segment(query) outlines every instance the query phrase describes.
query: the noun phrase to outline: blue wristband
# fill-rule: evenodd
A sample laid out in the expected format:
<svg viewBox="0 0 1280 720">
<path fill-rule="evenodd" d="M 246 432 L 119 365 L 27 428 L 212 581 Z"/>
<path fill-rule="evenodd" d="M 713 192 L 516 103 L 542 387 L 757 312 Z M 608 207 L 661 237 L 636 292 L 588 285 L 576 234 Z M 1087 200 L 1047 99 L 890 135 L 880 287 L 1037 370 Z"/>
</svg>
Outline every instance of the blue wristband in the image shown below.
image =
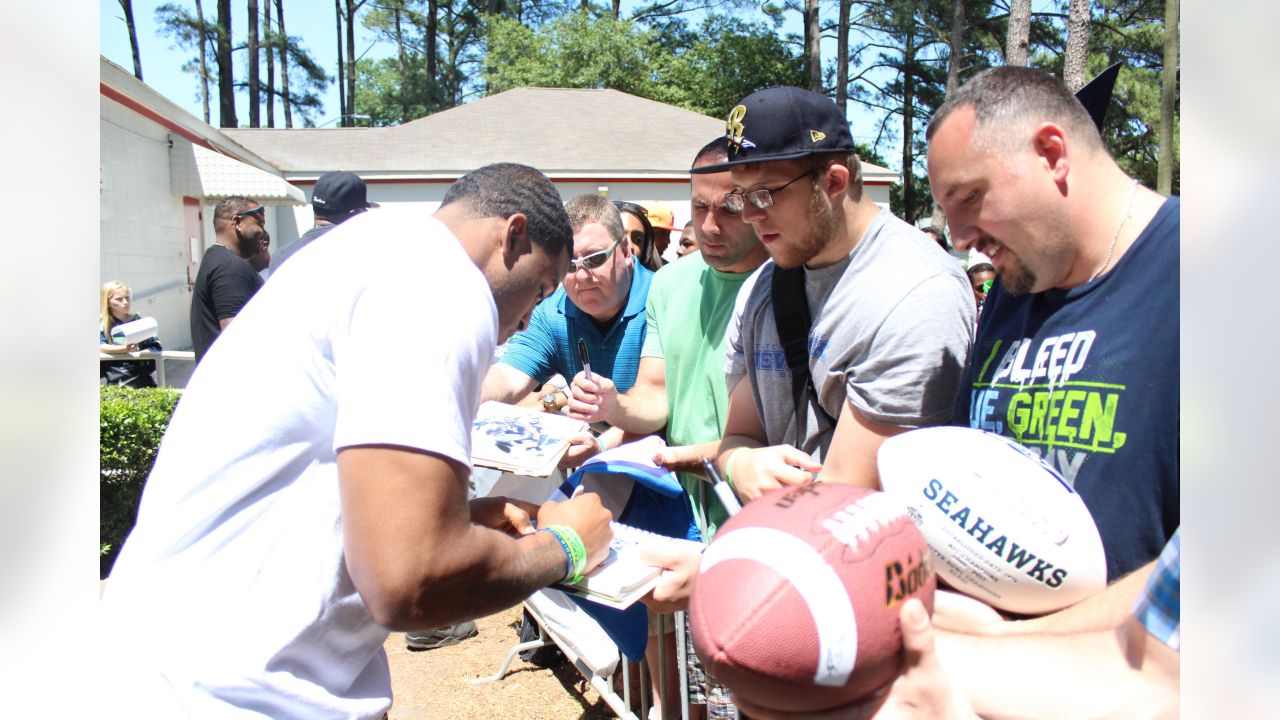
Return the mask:
<svg viewBox="0 0 1280 720">
<path fill-rule="evenodd" d="M 542 528 L 539 532 L 547 532 L 555 538 L 561 547 L 565 555 L 566 566 L 566 570 L 562 581 L 570 579 L 574 574 L 574 563 L 571 551 L 565 539 L 558 533 L 548 528 Z"/>
</svg>

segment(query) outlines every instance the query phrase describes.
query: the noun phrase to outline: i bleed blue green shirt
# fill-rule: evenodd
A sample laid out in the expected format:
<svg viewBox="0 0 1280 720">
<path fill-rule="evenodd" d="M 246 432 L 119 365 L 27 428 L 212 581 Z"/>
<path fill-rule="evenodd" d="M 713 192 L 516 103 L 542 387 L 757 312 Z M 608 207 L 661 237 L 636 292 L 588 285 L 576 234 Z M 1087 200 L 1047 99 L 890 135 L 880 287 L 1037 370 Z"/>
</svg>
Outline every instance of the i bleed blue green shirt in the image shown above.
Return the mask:
<svg viewBox="0 0 1280 720">
<path fill-rule="evenodd" d="M 510 338 L 500 361 L 521 371 L 541 385 L 557 372 L 570 381 L 583 369 L 576 350 L 577 339 L 582 338 L 587 346 L 593 372 L 610 378 L 622 393 L 634 385 L 646 333 L 645 309 L 653 272 L 634 262 L 632 280 L 627 301 L 620 315 L 603 330 L 569 299 L 563 285 L 534 309 L 528 328 Z"/>
</svg>

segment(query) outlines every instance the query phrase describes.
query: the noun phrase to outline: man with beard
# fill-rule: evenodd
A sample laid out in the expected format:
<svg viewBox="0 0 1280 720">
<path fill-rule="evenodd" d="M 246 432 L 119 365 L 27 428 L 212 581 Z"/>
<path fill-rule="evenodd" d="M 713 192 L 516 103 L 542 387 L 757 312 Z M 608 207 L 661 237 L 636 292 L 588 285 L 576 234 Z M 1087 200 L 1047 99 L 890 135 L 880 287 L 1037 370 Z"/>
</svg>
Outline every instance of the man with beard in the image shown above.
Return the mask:
<svg viewBox="0 0 1280 720">
<path fill-rule="evenodd" d="M 264 281 L 248 261 L 263 249 L 263 239 L 268 237 L 265 227 L 265 208 L 250 198 L 231 196 L 216 203 L 214 215 L 215 244 L 207 250 L 201 261 L 193 291 L 190 313 L 191 331 L 196 362 L 200 362 L 212 344 L 262 285 Z"/>
<path fill-rule="evenodd" d="M 1179 525 L 1179 198 L 1164 198 L 1128 176 L 1111 157 L 1087 111 L 1056 77 L 1041 71 L 1006 66 L 978 74 L 940 107 L 929 124 L 929 174 L 934 197 L 946 212 L 953 244 L 959 251 L 974 248 L 989 256 L 998 277 L 984 304 L 982 322 L 952 421 L 1013 437 L 1052 464 L 1077 491 L 1093 515 L 1104 544 L 1110 581 L 1154 559 Z"/>
<path fill-rule="evenodd" d="M 647 333 L 634 386 L 621 396 L 612 379 L 595 372 L 593 380 L 580 373 L 574 380 L 569 415 L 594 422 L 602 420 L 634 434 L 648 434 L 666 427 L 667 441 L 673 445 L 688 445 L 716 440 L 722 435 L 729 399 L 724 380 L 725 334 L 739 290 L 747 279 L 768 257 L 753 228 L 724 206 L 724 198 L 732 188 L 729 172 L 695 173 L 691 179 L 692 225 L 700 251 L 663 268 L 655 275 L 647 302 Z M 679 475 L 692 504 L 703 540 L 710 541 L 728 514 L 714 493 L 707 493 L 707 483 L 690 472 Z M 699 688 L 693 702 L 709 704 L 711 717 L 732 717 L 727 691 L 721 686 L 707 686 L 701 671 L 694 678 Z M 727 145 L 723 136 L 708 143 L 694 156 L 693 169 L 726 162 Z M 667 712 L 676 710 L 668 703 Z"/>
<path fill-rule="evenodd" d="M 754 227 L 771 258 L 742 290 L 740 321 L 729 325 L 728 385 L 731 389 L 724 437 L 718 445 L 669 450 L 659 461 L 682 468 L 710 454 L 741 498 L 747 502 L 774 488 L 812 482 L 821 469 L 821 480 L 877 487 L 876 452 L 884 438 L 911 428 L 945 423 L 949 418 L 972 337 L 974 306 L 966 277 L 954 260 L 938 252 L 933 240 L 876 205 L 863 191 L 860 166 L 846 119 L 827 97 L 795 87 L 774 87 L 750 95 L 728 114 L 728 161 L 694 168 L 693 174 L 731 170 L 732 188 L 725 205 Z M 791 363 L 781 334 L 801 326 L 792 343 Z M 798 303 L 810 319 L 807 332 L 793 310 Z M 782 323 L 774 317 L 783 302 Z"/>
</svg>

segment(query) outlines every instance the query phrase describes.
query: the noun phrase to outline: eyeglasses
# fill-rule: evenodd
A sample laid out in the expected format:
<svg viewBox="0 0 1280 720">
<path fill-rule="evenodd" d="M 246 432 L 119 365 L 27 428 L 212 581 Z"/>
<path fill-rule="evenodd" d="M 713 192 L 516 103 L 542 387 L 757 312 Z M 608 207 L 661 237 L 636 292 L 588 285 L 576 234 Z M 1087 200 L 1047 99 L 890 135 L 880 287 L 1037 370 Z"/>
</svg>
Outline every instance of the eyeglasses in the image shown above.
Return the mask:
<svg viewBox="0 0 1280 720">
<path fill-rule="evenodd" d="M 261 216 L 260 219 L 265 219 L 265 206 L 260 206 L 236 214 L 232 217 L 237 220 L 244 217 L 257 214 Z"/>
<path fill-rule="evenodd" d="M 730 212 L 739 213 L 744 209 L 748 199 L 755 208 L 763 210 L 771 207 L 774 203 L 772 195 L 781 191 L 801 179 L 812 175 L 813 171 L 806 172 L 781 186 L 773 189 L 762 188 L 745 192 L 733 191 L 727 194 L 724 199 L 725 206 Z"/>
<path fill-rule="evenodd" d="M 611 256 L 618 246 L 621 240 L 617 241 L 606 250 L 595 252 L 577 259 L 570 259 L 570 265 L 569 274 L 576 272 L 579 268 L 589 270 L 593 270 L 602 266 Z"/>
</svg>

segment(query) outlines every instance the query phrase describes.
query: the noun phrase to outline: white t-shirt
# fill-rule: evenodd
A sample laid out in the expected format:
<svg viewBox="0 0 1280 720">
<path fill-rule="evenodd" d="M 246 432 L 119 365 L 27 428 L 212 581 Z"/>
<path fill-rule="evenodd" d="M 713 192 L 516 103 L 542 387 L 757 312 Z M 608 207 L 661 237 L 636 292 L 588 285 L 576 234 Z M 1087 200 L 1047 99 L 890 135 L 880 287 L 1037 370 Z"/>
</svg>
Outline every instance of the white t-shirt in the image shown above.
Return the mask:
<svg viewBox="0 0 1280 720">
<path fill-rule="evenodd" d="M 297 253 L 252 299 L 202 361 L 177 407 L 142 498 L 137 525 L 123 548 L 103 596 L 104 624 L 124 687 L 152 689 L 122 695 L 132 716 L 145 717 L 151 708 L 177 703 L 193 717 L 380 717 L 391 704 L 390 675 L 382 647 L 389 632 L 374 622 L 345 568 L 336 457 L 339 448 L 367 444 L 390 444 L 427 450 L 470 465 L 470 427 L 496 343 L 497 312 L 488 283 L 447 228 L 420 209 L 383 208 L 353 218 Z"/>
</svg>

